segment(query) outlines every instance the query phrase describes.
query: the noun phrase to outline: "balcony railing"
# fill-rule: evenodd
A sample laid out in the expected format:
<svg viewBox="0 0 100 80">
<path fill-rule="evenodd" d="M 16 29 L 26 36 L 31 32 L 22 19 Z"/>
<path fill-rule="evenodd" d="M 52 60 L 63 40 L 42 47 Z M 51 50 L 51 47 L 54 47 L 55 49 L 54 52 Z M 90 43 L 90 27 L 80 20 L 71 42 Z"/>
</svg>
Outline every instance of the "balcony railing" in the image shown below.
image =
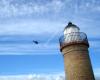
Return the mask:
<svg viewBox="0 0 100 80">
<path fill-rule="evenodd" d="M 69 33 L 65 35 L 62 35 L 59 40 L 60 44 L 60 46 L 62 46 L 66 44 L 75 43 L 86 43 L 88 46 L 88 42 L 87 35 L 85 33 L 81 32 L 71 32 L 73 33 Z"/>
</svg>

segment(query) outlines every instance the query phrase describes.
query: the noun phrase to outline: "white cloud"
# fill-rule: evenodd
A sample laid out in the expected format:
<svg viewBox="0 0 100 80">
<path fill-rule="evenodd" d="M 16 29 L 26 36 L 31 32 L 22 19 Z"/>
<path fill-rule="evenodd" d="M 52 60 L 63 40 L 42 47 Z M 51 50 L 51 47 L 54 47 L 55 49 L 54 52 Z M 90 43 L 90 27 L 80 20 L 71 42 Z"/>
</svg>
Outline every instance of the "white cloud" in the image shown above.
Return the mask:
<svg viewBox="0 0 100 80">
<path fill-rule="evenodd" d="M 60 11 L 60 14 L 66 14 L 70 12 L 71 15 L 71 13 L 74 14 L 71 12 L 82 13 L 82 15 L 85 11 L 85 13 L 92 12 L 96 13 L 95 12 L 95 11 L 100 12 L 100 5 L 97 3 L 100 3 L 99 1 L 90 0 L 88 1 L 80 0 L 82 1 L 77 0 L 79 1 L 68 0 L 62 1 L 64 0 L 59 0 L 45 1 L 47 3 L 44 3 L 40 1 L 40 3 L 33 1 L 29 1 L 25 3 L 25 1 L 8 0 L 1 0 L 0 3 L 0 17 L 11 17 L 16 16 L 14 17 L 19 16 L 31 16 L 36 15 L 34 16 L 49 14 L 49 17 L 53 12 L 53 15 L 51 16 L 59 14 Z M 87 11 L 88 9 L 88 12 Z"/>
<path fill-rule="evenodd" d="M 86 11 L 85 13 L 87 14 L 89 11 L 90 10 L 99 9 L 99 6 L 96 1 L 86 1 L 86 2 L 83 0 L 79 3 L 81 4 L 79 6 L 78 2 L 74 2 L 73 0 L 64 0 L 66 1 L 59 0 L 55 0 L 49 1 L 44 4 L 35 2 L 30 1 L 26 3 L 23 2 L 24 0 L 20 1 L 18 1 L 14 3 L 13 2 L 17 0 L 1 0 L 0 3 L 0 17 L 6 17 L 21 16 L 25 16 L 23 15 L 29 16 L 35 14 L 43 14 L 45 16 L 44 12 L 45 13 L 50 13 L 51 15 L 52 11 L 56 15 L 60 12 L 62 13 L 60 14 L 67 13 L 68 13 L 73 10 L 74 12 L 74 6 L 77 5 L 77 10 L 79 13 L 81 8 L 81 12 Z M 60 23 L 60 19 L 55 21 L 49 20 L 47 19 L 43 20 L 42 17 L 40 21 L 35 19 L 26 19 L 26 18 L 22 20 L 19 17 L 17 21 L 15 18 L 11 20 L 7 19 L 5 21 L 1 19 L 0 26 L 0 35 L 16 35 L 14 34 L 21 35 L 29 35 L 27 34 L 37 35 L 37 37 L 40 37 L 36 34 L 43 34 L 43 37 L 42 36 L 39 40 L 44 37 L 46 41 L 42 46 L 46 44 L 47 46 L 48 44 L 48 43 L 58 35 L 61 33 L 63 34 L 63 32 L 62 32 L 64 28 L 67 24 L 68 23 L 64 23 L 65 18 L 63 21 L 63 24 L 62 21 Z M 99 21 L 99 20 L 96 21 L 90 18 L 88 18 L 84 16 L 78 17 L 81 15 L 79 15 L 74 18 L 68 20 L 74 21 L 77 26 L 79 24 L 80 29 L 84 31 L 81 32 L 86 32 L 89 37 L 96 36 L 94 37 L 98 37 L 100 36 L 99 29 L 100 31 L 99 27 L 100 25 L 96 25 L 99 24 Z M 5 45 L 3 46 L 1 44 L 2 50 L 0 51 L 5 50 L 5 51 L 9 50 L 13 50 L 12 53 L 15 50 L 19 51 L 20 49 L 31 52 L 32 51 L 36 49 L 32 45 L 28 45 L 26 46 L 22 45 L 16 46 L 10 46 L 10 45 L 5 48 L 4 49 Z M 54 49 L 58 50 L 57 44 L 52 44 L 54 45 L 49 45 L 49 47 L 45 47 L 47 48 L 44 50 L 49 50 L 47 49 L 54 50 Z M 50 37 L 46 38 L 45 38 L 47 35 Z M 19 2 L 22 2 L 21 5 Z M 49 17 L 52 17 L 50 14 Z M 43 50 L 44 46 L 42 49 L 39 50 Z M 72 15 L 70 14 L 70 16 L 74 16 Z M 93 43 L 91 42 L 91 44 L 95 44 Z M 94 23 L 97 22 L 98 22 L 98 23 Z M 7 38 L 6 41 L 8 40 Z M 96 8 L 97 6 L 98 8 Z M 74 14 L 73 12 L 72 14 Z M 98 5 L 95 5 L 96 4 Z M 95 26 L 97 27 L 94 27 Z M 31 49 L 30 47 L 31 46 Z M 30 48 L 27 48 L 28 47 Z"/>
<path fill-rule="evenodd" d="M 13 16 L 17 16 L 22 15 L 22 16 L 27 15 L 25 16 L 32 15 L 34 12 L 37 16 L 37 14 L 43 14 L 45 16 L 44 12 L 45 13 L 50 13 L 49 16 L 52 17 L 50 14 L 51 14 L 51 12 L 57 13 L 61 12 L 61 14 L 72 11 L 72 7 L 77 4 L 78 12 L 80 12 L 80 7 L 89 9 L 87 13 L 87 9 L 85 13 L 87 14 L 89 11 L 90 10 L 89 7 L 91 7 L 91 9 L 93 9 L 97 7 L 99 8 L 99 5 L 94 5 L 98 3 L 96 3 L 93 1 L 87 1 L 85 2 L 84 0 L 80 2 L 80 6 L 78 3 L 78 1 L 74 3 L 74 1 L 70 0 L 71 1 L 67 0 L 64 1 L 60 0 L 56 0 L 48 1 L 47 3 L 43 4 L 39 4 L 35 2 L 30 1 L 26 3 L 24 3 L 24 2 L 20 4 L 19 2 L 21 1 L 18 1 L 14 3 L 13 2 L 12 4 L 13 0 L 1 0 L 0 7 L 0 13 L 1 17 Z M 40 21 L 36 21 L 36 19 L 32 20 L 30 20 L 24 19 L 24 22 L 20 20 L 20 19 L 19 17 L 19 22 L 18 22 L 15 20 L 9 21 L 11 22 L 6 23 L 6 21 L 4 21 L 4 24 L 0 24 L 0 34 L 4 33 L 11 34 L 19 34 L 17 33 L 24 34 L 36 33 L 51 32 L 52 34 L 52 30 L 54 33 L 54 31 L 56 32 L 59 28 L 59 32 L 60 31 L 64 29 L 62 28 L 66 26 L 66 23 L 65 25 L 57 20 L 57 21 L 53 23 L 53 21 L 49 22 L 47 22 L 47 19 L 43 21 L 43 19 Z M 80 29 L 85 31 L 87 28 L 87 33 L 92 36 L 94 29 L 90 29 L 91 25 L 85 25 L 87 21 L 88 22 L 93 23 L 94 21 L 93 19 L 85 17 L 86 16 L 82 17 L 83 16 L 79 17 L 81 15 L 77 16 L 73 19 L 69 19 L 73 21 L 75 20 L 74 19 L 78 21 L 75 21 L 77 25 L 77 23 L 85 22 L 78 27 L 82 27 L 82 29 Z M 95 31 L 97 31 L 93 34 L 99 35 L 99 27 L 96 26 Z M 81 9 L 81 13 L 83 10 L 84 9 Z M 70 9 L 68 8 L 69 6 L 70 4 Z M 65 9 L 63 13 L 63 8 Z M 70 14 L 70 16 L 74 16 L 72 15 Z M 88 6 L 83 6 L 86 5 Z M 89 6 L 90 4 L 91 6 Z M 57 15 L 56 13 L 55 15 Z M 97 21 L 99 21 L 98 19 Z M 66 11 L 67 10 L 69 11 Z M 92 21 L 89 21 L 90 20 Z"/>
<path fill-rule="evenodd" d="M 100 79 L 100 68 L 98 68 L 94 69 L 94 71 L 95 77 L 99 77 Z"/>
<path fill-rule="evenodd" d="M 59 52 L 59 49 L 57 44 L 48 44 L 48 46 L 43 44 L 36 45 L 32 43 L 33 44 L 15 44 L 17 43 L 13 44 L 9 43 L 11 44 L 1 44 L 0 47 L 0 55 L 4 54 L 2 55 L 7 54 L 20 55 L 25 54 L 23 55 L 27 54 L 25 55 L 29 54 L 27 55 L 31 54 L 29 55 L 40 54 L 38 55 L 43 54 L 41 55 L 46 54 L 44 55 L 48 54 L 46 55 L 51 54 L 58 54 L 55 52 Z"/>
<path fill-rule="evenodd" d="M 11 21 L 7 21 L 6 23 L 6 21 L 0 25 L 0 38 L 1 36 L 0 43 L 1 45 L 0 46 L 1 47 L 0 50 L 0 54 L 19 54 L 24 53 L 24 54 L 28 53 L 27 54 L 31 53 L 32 54 L 37 53 L 35 54 L 39 53 L 40 55 L 40 52 L 44 54 L 49 52 L 50 54 L 50 52 L 55 54 L 56 53 L 54 52 L 59 50 L 58 37 L 59 34 L 63 29 L 64 28 L 60 29 L 64 24 L 60 22 L 59 23 L 55 22 L 48 21 L 44 20 L 46 21 L 40 20 L 42 21 L 28 20 L 21 20 L 15 21 L 17 20 L 13 21 L 13 20 Z M 31 41 L 36 40 L 40 42 L 38 43 L 40 44 L 36 45 Z M 54 43 L 52 43 L 52 40 L 57 41 Z M 2 40 L 3 42 L 5 44 L 2 44 Z M 32 35 L 31 37 L 29 36 Z M 7 36 L 4 36 L 5 35 Z"/>
<path fill-rule="evenodd" d="M 4 76 L 0 76 L 0 80 L 65 80 L 64 77 L 65 79 L 64 74 L 30 74 L 28 75 L 12 75 Z"/>
<path fill-rule="evenodd" d="M 15 1 L 11 0 L 1 0 L 0 3 L 0 17 L 5 17 L 18 16 L 22 16 L 26 15 L 29 16 L 27 15 L 37 14 L 35 15 L 39 14 L 48 13 L 50 11 L 55 12 L 59 12 L 59 11 L 62 7 L 63 6 L 63 2 L 60 0 L 59 0 L 47 1 L 49 2 L 45 4 L 41 4 L 41 5 L 35 2 L 36 1 L 31 2 L 33 1 L 30 1 L 26 3 L 22 2 L 22 4 L 18 4 L 20 3 L 20 1 L 13 3 L 11 3 Z"/>
<path fill-rule="evenodd" d="M 61 22 L 59 22 L 59 23 L 55 21 L 54 22 L 46 20 L 21 20 L 19 19 L 18 21 L 14 20 L 13 22 L 13 20 L 9 21 L 6 21 L 0 24 L 0 30 L 1 28 L 0 33 L 0 35 L 9 34 L 14 34 L 12 35 L 17 34 L 21 34 L 19 35 L 24 34 L 37 34 L 46 33 L 50 33 L 54 34 L 59 32 L 62 30 L 60 29 L 64 24 Z M 62 29 L 63 31 L 63 28 Z"/>
<path fill-rule="evenodd" d="M 60 73 L 46 74 L 32 74 L 18 75 L 0 75 L 0 80 L 65 80 L 65 74 L 62 72 Z M 100 76 L 100 68 L 95 68 L 94 71 L 95 76 L 96 80 L 99 80 Z"/>
</svg>

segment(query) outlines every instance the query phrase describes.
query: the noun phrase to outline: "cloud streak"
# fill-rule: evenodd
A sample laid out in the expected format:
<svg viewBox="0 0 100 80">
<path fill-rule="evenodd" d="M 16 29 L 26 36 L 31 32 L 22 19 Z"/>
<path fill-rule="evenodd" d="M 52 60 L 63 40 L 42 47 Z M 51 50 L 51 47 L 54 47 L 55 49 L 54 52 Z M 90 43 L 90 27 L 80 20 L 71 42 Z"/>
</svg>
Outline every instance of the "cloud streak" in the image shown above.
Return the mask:
<svg viewBox="0 0 100 80">
<path fill-rule="evenodd" d="M 62 72 L 60 73 L 46 74 L 28 74 L 24 75 L 26 74 L 22 75 L 2 75 L 0 76 L 0 80 L 65 80 L 64 72 L 63 74 Z M 95 75 L 95 79 L 98 80 L 100 79 L 100 69 L 98 68 L 94 70 Z"/>
<path fill-rule="evenodd" d="M 0 76 L 0 80 L 66 80 L 64 78 L 64 74 L 31 74 L 27 75 L 12 75 L 4 76 Z"/>
<path fill-rule="evenodd" d="M 56 28 L 60 28 L 65 24 L 61 22 L 57 23 L 55 20 L 54 22 L 47 20 L 41 20 L 27 19 L 23 20 L 25 19 L 20 20 L 22 19 L 14 20 L 9 20 L 9 22 L 6 18 L 7 21 L 3 22 L 1 21 L 0 27 L 1 31 L 0 30 L 0 35 L 7 35 L 5 34 L 9 35 L 20 34 L 21 35 L 22 34 L 26 35 L 24 34 L 28 35 L 26 34 L 33 34 L 33 35 L 35 34 L 48 33 L 46 34 L 50 33 L 48 34 L 52 33 L 53 34 L 61 31 L 63 28 L 62 29 L 58 29 Z"/>
<path fill-rule="evenodd" d="M 47 39 L 49 39 L 48 33 L 46 37 L 46 34 L 44 38 L 43 36 L 45 35 L 4 35 L 0 36 L 1 40 L 0 41 L 0 54 L 19 54 L 17 55 L 22 54 L 44 54 L 49 53 L 47 54 L 51 53 L 49 54 L 55 54 L 56 51 L 59 51 L 58 38 L 52 39 L 54 40 L 50 39 L 50 41 L 47 41 Z M 35 40 L 39 42 L 39 44 L 35 44 L 34 45 L 33 40 Z"/>
<path fill-rule="evenodd" d="M 74 11 L 74 13 L 82 13 L 80 14 L 84 13 L 84 11 L 86 12 L 88 10 L 87 14 L 89 12 L 100 12 L 100 7 L 99 5 L 100 1 L 90 0 L 86 1 L 82 0 L 81 1 L 77 0 L 73 1 L 74 0 L 64 0 L 66 1 L 60 0 L 53 0 L 49 1 L 51 0 L 43 1 L 45 0 L 41 1 L 29 0 L 30 1 L 24 0 L 19 0 L 21 1 L 13 0 L 1 0 L 0 3 L 0 17 L 11 17 L 24 16 L 28 15 L 26 16 L 39 16 L 39 15 L 41 16 L 45 14 L 46 15 L 58 15 L 63 14 L 63 15 L 70 12 L 70 13 Z M 64 11 L 68 10 L 67 11 L 67 12 Z"/>
<path fill-rule="evenodd" d="M 23 1 L 21 0 L 20 2 L 15 0 L 8 0 L 10 1 L 6 0 L 1 0 L 0 3 L 1 1 L 0 10 L 0 17 L 4 17 L 17 16 L 23 16 L 28 15 L 26 16 L 30 15 L 28 16 L 36 14 L 39 15 L 50 12 L 50 11 L 55 12 L 53 13 L 59 12 L 63 5 L 63 2 L 60 0 L 56 0 L 48 1 L 48 2 L 44 4 L 40 4 L 43 2 L 39 3 L 41 2 L 31 1 L 31 0 L 27 2 L 26 1 L 28 0 Z"/>
<path fill-rule="evenodd" d="M 99 35 L 100 37 L 99 28 L 99 11 L 99 6 L 100 1 L 90 0 L 86 1 L 82 0 L 81 1 L 77 0 L 73 1 L 74 0 L 45 0 L 40 1 L 30 0 L 19 0 L 21 1 L 15 0 L 1 0 L 0 3 L 0 44 L 1 50 L 0 48 L 1 53 L 9 51 L 13 53 L 17 51 L 20 52 L 20 51 L 25 53 L 26 52 L 30 52 L 30 53 L 38 50 L 39 49 L 43 51 L 51 50 L 49 51 L 59 50 L 59 45 L 58 41 L 61 34 L 63 34 L 63 30 L 67 23 L 65 22 L 71 21 L 80 27 L 81 31 L 86 33 L 88 36 L 90 43 L 91 46 L 97 50 L 99 46 L 97 45 L 96 41 L 98 40 L 99 43 Z M 39 46 L 34 45 L 32 42 L 34 39 L 39 41 L 40 42 Z M 25 36 L 27 36 L 28 34 L 28 36 L 32 35 L 34 36 L 28 37 L 22 37 Z M 10 35 L 13 35 L 13 37 L 8 36 Z M 22 36 L 19 35 L 24 35 Z M 23 19 L 22 17 L 23 15 Z M 16 36 L 17 34 L 18 36 Z M 43 18 L 44 17 L 46 18 Z M 7 36 L 4 36 L 5 35 Z"/>
</svg>

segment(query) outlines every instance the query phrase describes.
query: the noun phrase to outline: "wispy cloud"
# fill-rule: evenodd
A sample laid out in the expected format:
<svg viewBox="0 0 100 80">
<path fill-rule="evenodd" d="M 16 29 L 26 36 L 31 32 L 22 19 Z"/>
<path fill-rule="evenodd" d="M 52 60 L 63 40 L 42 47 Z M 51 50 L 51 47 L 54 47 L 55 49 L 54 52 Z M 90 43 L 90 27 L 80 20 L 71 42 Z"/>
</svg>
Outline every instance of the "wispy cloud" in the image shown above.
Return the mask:
<svg viewBox="0 0 100 80">
<path fill-rule="evenodd" d="M 94 68 L 94 72 L 96 80 L 99 80 L 100 78 L 100 68 L 96 68 L 95 70 Z"/>
<path fill-rule="evenodd" d="M 30 19 L 32 20 L 28 19 L 23 20 L 25 19 L 21 20 L 20 18 L 19 20 L 15 21 L 17 20 L 8 20 L 10 21 L 1 22 L 0 27 L 1 31 L 0 32 L 1 35 L 5 35 L 8 34 L 6 35 L 11 34 L 9 35 L 14 34 L 12 35 L 17 34 L 34 34 L 32 35 L 36 34 L 51 33 L 53 34 L 54 33 L 61 32 L 59 31 L 63 30 L 63 27 L 62 29 L 58 29 L 61 28 L 64 24 L 65 23 L 59 22 L 59 23 L 56 21 L 53 22 L 48 20 L 36 20 L 32 19 L 34 20 Z"/>
<path fill-rule="evenodd" d="M 2 75 L 0 76 L 0 80 L 65 80 L 65 74 L 61 72 L 61 73 L 45 74 L 33 74 L 19 75 Z M 100 78 L 100 69 L 98 68 L 94 70 L 95 78 L 97 80 L 99 80 Z"/>
<path fill-rule="evenodd" d="M 65 80 L 64 74 L 58 74 L 60 73 L 56 74 L 36 74 L 22 75 L 12 75 L 4 76 L 0 76 L 0 80 Z"/>
<path fill-rule="evenodd" d="M 20 0 L 22 1 L 11 0 L 7 1 L 9 0 L 1 0 L 0 3 L 1 3 L 0 8 L 0 17 L 4 17 L 19 16 L 23 16 L 28 15 L 26 16 L 35 15 L 33 14 L 38 15 L 39 15 L 50 12 L 55 12 L 53 13 L 58 12 L 59 12 L 63 5 L 63 2 L 61 0 L 57 0 L 47 1 L 47 3 L 45 3 L 41 2 L 41 3 L 37 1 L 38 2 L 34 1 L 31 1 L 31 0 L 27 2 L 26 0 L 24 1 Z M 42 3 L 44 4 L 41 4 Z"/>
<path fill-rule="evenodd" d="M 14 17 L 21 16 L 32 16 L 36 15 L 34 16 L 45 15 L 43 14 L 47 15 L 48 15 L 48 14 L 53 16 L 54 15 L 61 14 L 65 15 L 64 14 L 68 15 L 66 14 L 70 12 L 79 13 L 84 13 L 85 10 L 85 14 L 88 9 L 88 12 L 87 13 L 98 11 L 96 12 L 100 12 L 100 7 L 99 5 L 100 1 L 90 0 L 86 1 L 82 0 L 81 1 L 77 0 L 73 1 L 74 0 L 64 0 L 66 1 L 60 0 L 53 0 L 49 1 L 51 0 L 43 1 L 45 0 L 41 1 L 29 0 L 30 1 L 24 0 L 19 0 L 21 1 L 13 0 L 1 0 L 0 3 L 0 17 L 12 17 L 16 16 Z"/>
<path fill-rule="evenodd" d="M 66 26 L 68 21 L 71 21 L 80 27 L 81 31 L 86 33 L 87 34 L 90 41 L 92 40 L 92 42 L 90 42 L 90 45 L 92 45 L 96 47 L 98 46 L 96 42 L 94 45 L 95 40 L 93 41 L 94 37 L 97 40 L 100 35 L 99 30 L 99 14 L 99 6 L 100 1 L 90 0 L 86 1 L 82 0 L 81 1 L 77 0 L 73 1 L 74 0 L 45 0 L 40 1 L 30 0 L 19 0 L 21 1 L 15 0 L 1 0 L 0 3 L 0 42 L 1 46 L 0 47 L 2 47 L 0 51 L 2 52 L 5 51 L 10 51 L 14 52 L 18 51 L 25 52 L 23 51 L 30 52 L 37 50 L 39 48 L 40 50 L 44 50 L 44 48 L 45 48 L 45 51 L 48 50 L 59 50 L 58 46 L 59 46 L 58 40 L 61 34 L 63 34 L 63 30 L 65 26 Z M 34 46 L 34 44 L 30 42 L 34 39 L 37 40 L 40 42 L 39 46 Z M 24 35 L 28 36 L 33 35 L 31 38 L 27 37 L 25 39 L 25 37 L 23 38 Z M 9 37 L 9 35 L 12 35 L 16 37 L 17 38 L 14 38 Z M 21 39 L 21 36 L 17 37 L 15 35 L 23 35 Z M 52 16 L 55 20 L 51 19 Z M 7 35 L 6 37 L 2 37 L 2 36 Z M 44 47 L 42 47 L 44 44 L 46 46 Z M 17 45 L 20 43 L 22 45 Z M 38 15 L 39 19 L 37 17 Z M 44 17 L 46 18 L 41 18 Z M 22 17 L 23 15 L 23 19 Z M 34 18 L 35 17 L 37 18 Z M 91 38 L 93 39 L 90 39 Z M 98 41 L 99 43 L 99 40 Z"/>
<path fill-rule="evenodd" d="M 44 38 L 44 34 L 42 35 L 43 34 L 39 35 L 41 34 L 38 35 L 4 35 L 0 36 L 1 40 L 0 41 L 0 54 L 33 54 L 31 55 L 36 54 L 55 54 L 56 51 L 59 51 L 58 38 L 53 38 L 56 36 L 52 37 L 51 37 L 50 41 L 49 38 L 48 33 L 46 37 L 46 34 Z M 33 43 L 33 40 L 35 40 L 39 42 L 39 44 L 37 44 Z M 48 38 L 48 42 L 47 40 Z"/>
</svg>

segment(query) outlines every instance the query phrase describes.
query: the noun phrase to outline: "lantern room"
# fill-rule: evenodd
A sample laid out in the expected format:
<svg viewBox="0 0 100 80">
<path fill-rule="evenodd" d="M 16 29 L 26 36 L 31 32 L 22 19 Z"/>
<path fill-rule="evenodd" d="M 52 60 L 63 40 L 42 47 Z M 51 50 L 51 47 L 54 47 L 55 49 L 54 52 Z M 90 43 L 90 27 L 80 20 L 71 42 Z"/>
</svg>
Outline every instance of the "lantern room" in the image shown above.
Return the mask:
<svg viewBox="0 0 100 80">
<path fill-rule="evenodd" d="M 79 32 L 80 28 L 79 30 L 79 27 L 78 27 L 70 22 L 69 22 L 67 26 L 65 27 L 64 31 L 64 35 L 74 32 Z"/>
<path fill-rule="evenodd" d="M 79 27 L 77 27 L 74 23 L 73 25 L 70 21 L 67 26 L 65 28 L 63 34 L 60 38 L 59 40 L 60 44 L 60 46 L 61 48 L 67 45 L 79 43 L 81 43 L 85 44 L 89 46 L 87 36 L 85 33 L 81 32 L 80 31 Z"/>
</svg>

